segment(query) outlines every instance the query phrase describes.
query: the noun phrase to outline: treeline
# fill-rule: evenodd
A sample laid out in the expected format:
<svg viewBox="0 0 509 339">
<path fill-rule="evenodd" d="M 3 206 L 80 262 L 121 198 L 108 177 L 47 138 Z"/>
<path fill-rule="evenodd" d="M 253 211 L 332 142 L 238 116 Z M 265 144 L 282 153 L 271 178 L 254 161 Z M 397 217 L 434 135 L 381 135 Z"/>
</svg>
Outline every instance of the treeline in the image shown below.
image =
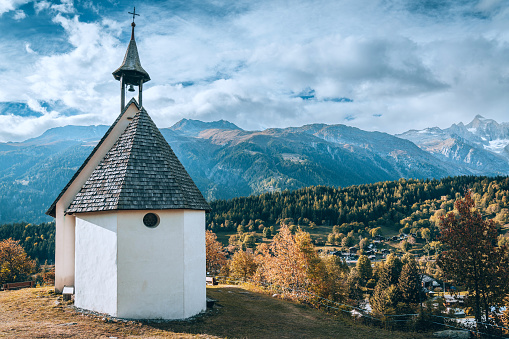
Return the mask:
<svg viewBox="0 0 509 339">
<path fill-rule="evenodd" d="M 503 224 L 508 221 L 509 177 L 494 177 L 461 176 L 457 177 L 449 177 L 438 180 L 425 180 L 405 179 L 339 188 L 315 186 L 292 191 L 287 191 L 223 200 L 217 200 L 210 203 L 212 212 L 207 215 L 207 228 L 215 232 L 228 231 L 236 231 L 240 225 L 247 227 L 249 231 L 259 231 L 265 226 L 274 225 L 285 219 L 290 219 L 297 225 L 340 225 L 347 231 L 358 228 L 369 229 L 384 226 L 398 229 L 405 228 L 404 233 L 417 231 L 423 228 L 430 228 L 433 233 L 437 218 L 454 208 L 454 201 L 469 189 L 473 192 L 476 205 L 488 216 Z"/>
<path fill-rule="evenodd" d="M 55 223 L 53 222 L 43 223 L 35 225 L 24 222 L 0 225 L 0 241 L 11 238 L 19 242 L 30 258 L 37 259 L 42 265 L 46 260 L 50 263 L 54 262 L 55 254 Z"/>
</svg>

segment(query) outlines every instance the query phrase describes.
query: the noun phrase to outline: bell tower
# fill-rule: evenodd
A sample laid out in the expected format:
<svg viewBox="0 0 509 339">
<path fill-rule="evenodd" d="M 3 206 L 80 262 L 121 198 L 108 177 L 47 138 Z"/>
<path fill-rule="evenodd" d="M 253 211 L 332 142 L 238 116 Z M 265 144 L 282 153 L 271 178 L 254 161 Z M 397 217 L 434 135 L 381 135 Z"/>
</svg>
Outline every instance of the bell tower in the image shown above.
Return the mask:
<svg viewBox="0 0 509 339">
<path fill-rule="evenodd" d="M 128 13 L 133 15 L 131 40 L 130 40 L 122 65 L 112 73 L 116 80 L 120 81 L 121 87 L 121 113 L 125 107 L 125 98 L 126 86 L 129 86 L 128 91 L 133 92 L 135 91 L 134 86 L 138 86 L 138 103 L 141 108 L 142 106 L 142 95 L 143 83 L 150 81 L 150 76 L 143 68 L 140 61 L 136 43 L 134 34 L 134 30 L 136 25 L 134 21 L 136 16 L 140 15 L 135 13 L 135 7 L 133 11 Z"/>
</svg>

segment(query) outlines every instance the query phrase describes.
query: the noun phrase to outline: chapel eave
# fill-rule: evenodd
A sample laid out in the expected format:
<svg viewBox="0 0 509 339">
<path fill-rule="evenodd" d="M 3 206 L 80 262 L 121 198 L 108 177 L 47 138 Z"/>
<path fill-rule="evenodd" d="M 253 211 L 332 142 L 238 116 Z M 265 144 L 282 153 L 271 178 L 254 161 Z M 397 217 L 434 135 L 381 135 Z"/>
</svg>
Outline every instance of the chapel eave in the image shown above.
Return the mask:
<svg viewBox="0 0 509 339">
<path fill-rule="evenodd" d="M 133 97 L 129 102 L 124 108 L 120 114 L 101 139 L 83 163 L 60 193 L 52 204 L 49 208 L 45 213 L 45 214 L 55 218 L 56 216 L 56 206 L 58 202 L 86 166 L 90 160 L 108 137 L 112 131 L 131 104 L 134 104 L 138 110 L 141 108 Z"/>
<path fill-rule="evenodd" d="M 197 187 L 161 133 L 144 108 L 140 108 L 122 134 L 94 170 L 68 207 L 66 213 L 79 213 L 124 210 L 199 210 L 210 211 L 210 207 Z"/>
</svg>

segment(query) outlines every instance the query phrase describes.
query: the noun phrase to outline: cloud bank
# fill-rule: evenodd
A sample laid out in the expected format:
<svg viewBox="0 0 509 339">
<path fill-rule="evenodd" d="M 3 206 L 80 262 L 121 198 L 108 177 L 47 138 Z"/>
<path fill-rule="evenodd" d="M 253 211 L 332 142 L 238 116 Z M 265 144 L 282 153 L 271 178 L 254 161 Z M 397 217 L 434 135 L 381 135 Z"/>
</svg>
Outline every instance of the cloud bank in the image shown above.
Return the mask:
<svg viewBox="0 0 509 339">
<path fill-rule="evenodd" d="M 369 130 L 397 133 L 410 129 L 434 126 L 446 127 L 459 121 L 468 122 L 477 114 L 505 122 L 509 98 L 509 5 L 502 1 L 493 0 L 448 2 L 399 0 L 297 1 L 291 3 L 280 1 L 192 1 L 170 2 L 148 1 L 136 9 L 142 14 L 137 20 L 136 37 L 143 67 L 153 78 L 144 88 L 144 105 L 159 127 L 168 127 L 182 118 L 209 120 L 226 119 L 246 129 L 295 126 L 314 122 L 342 123 Z M 16 103 L 26 104 L 33 114 L 20 114 L 14 109 L 3 109 L 0 118 L 0 141 L 19 140 L 42 133 L 47 128 L 69 124 L 110 124 L 119 112 L 119 85 L 110 74 L 121 64 L 130 34 L 129 8 L 102 2 L 74 3 L 70 1 L 2 1 L 0 5 L 2 20 L 11 33 L 0 41 L 0 83 L 5 90 L 0 93 L 0 101 L 9 107 Z M 25 39 L 23 32 L 45 28 Z"/>
</svg>

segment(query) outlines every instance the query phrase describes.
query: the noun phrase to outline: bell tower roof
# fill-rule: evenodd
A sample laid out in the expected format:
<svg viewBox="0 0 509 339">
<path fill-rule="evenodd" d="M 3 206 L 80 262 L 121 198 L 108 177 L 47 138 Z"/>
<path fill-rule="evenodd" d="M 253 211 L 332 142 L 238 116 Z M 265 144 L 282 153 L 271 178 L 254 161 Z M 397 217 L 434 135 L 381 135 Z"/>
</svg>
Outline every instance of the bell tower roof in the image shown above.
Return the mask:
<svg viewBox="0 0 509 339">
<path fill-rule="evenodd" d="M 148 82 L 150 78 L 149 74 L 145 71 L 141 65 L 136 43 L 134 35 L 134 29 L 136 25 L 134 22 L 134 17 L 139 14 L 133 13 L 133 21 L 131 25 L 132 27 L 132 32 L 131 39 L 128 46 L 122 65 L 116 70 L 112 73 L 115 79 L 120 81 L 123 76 L 124 78 L 124 83 L 129 84 L 138 85 L 142 80 L 143 83 Z"/>
</svg>

